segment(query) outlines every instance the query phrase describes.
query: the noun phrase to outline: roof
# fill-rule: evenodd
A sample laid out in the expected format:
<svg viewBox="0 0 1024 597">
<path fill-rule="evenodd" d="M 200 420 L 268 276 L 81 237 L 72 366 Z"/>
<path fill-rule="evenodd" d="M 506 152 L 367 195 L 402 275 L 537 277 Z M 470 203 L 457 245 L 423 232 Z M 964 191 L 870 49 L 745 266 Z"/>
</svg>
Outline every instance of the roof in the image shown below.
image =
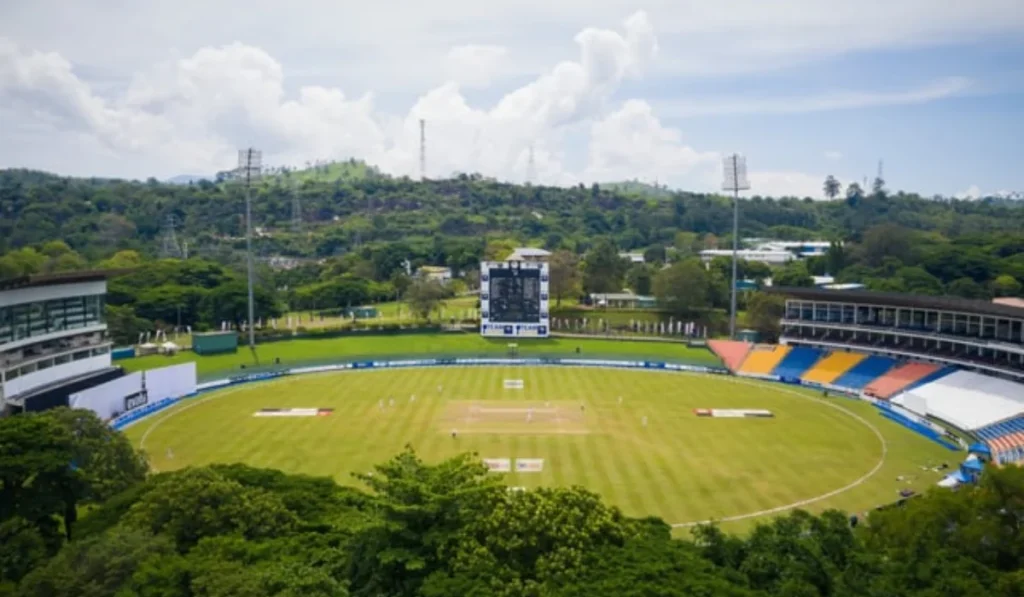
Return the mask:
<svg viewBox="0 0 1024 597">
<path fill-rule="evenodd" d="M 12 278 L 0 279 L 0 291 L 37 287 L 96 281 L 101 281 L 118 274 L 123 273 L 128 270 L 94 270 L 90 271 L 68 272 L 49 274 L 23 276 Z"/>
<path fill-rule="evenodd" d="M 592 293 L 590 298 L 598 300 L 627 300 L 650 301 L 655 300 L 654 297 L 642 295 L 637 295 L 629 293 Z"/>
<path fill-rule="evenodd" d="M 524 247 L 516 248 L 510 256 L 509 259 L 513 259 L 517 257 L 546 257 L 551 255 L 551 252 L 540 248 Z"/>
<path fill-rule="evenodd" d="M 775 294 L 780 294 L 806 300 L 830 301 L 923 309 L 930 309 L 962 312 L 971 314 L 1020 319 L 1024 320 L 1024 308 L 1015 307 L 982 300 L 967 299 L 949 296 L 931 296 L 863 290 L 837 290 L 814 288 L 773 287 L 765 291 Z"/>
</svg>

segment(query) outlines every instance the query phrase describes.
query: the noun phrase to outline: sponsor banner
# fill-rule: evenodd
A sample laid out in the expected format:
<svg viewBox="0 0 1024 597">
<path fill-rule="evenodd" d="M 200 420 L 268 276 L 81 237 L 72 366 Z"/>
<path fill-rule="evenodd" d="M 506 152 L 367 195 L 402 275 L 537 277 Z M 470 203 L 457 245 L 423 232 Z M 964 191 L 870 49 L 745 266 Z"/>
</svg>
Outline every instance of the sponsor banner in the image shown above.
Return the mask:
<svg viewBox="0 0 1024 597">
<path fill-rule="evenodd" d="M 483 462 L 490 472 L 511 472 L 511 459 L 505 458 L 484 458 Z"/>
<path fill-rule="evenodd" d="M 253 417 L 302 417 L 325 416 L 332 414 L 334 408 L 297 408 L 285 409 L 265 408 L 254 413 Z"/>
<path fill-rule="evenodd" d="M 531 472 L 541 472 L 543 469 L 544 459 L 522 458 L 517 459 L 515 464 L 516 472 L 522 473 Z"/>
<path fill-rule="evenodd" d="M 520 379 L 504 379 L 504 389 L 513 389 L 520 390 L 524 389 L 524 380 Z"/>
<path fill-rule="evenodd" d="M 300 374 L 333 371 L 351 368 L 351 364 L 339 364 L 337 365 L 314 366 L 297 368 L 290 370 L 290 374 Z"/>
<path fill-rule="evenodd" d="M 283 376 L 289 373 L 289 371 L 277 371 L 256 373 L 230 377 L 229 380 L 230 383 L 242 383 L 267 380 Z"/>
<path fill-rule="evenodd" d="M 126 396 L 124 400 L 125 412 L 144 406 L 148 403 L 148 393 L 145 391 L 128 396 Z"/>
<path fill-rule="evenodd" d="M 351 364 L 354 369 L 360 369 L 373 368 L 375 365 L 375 363 L 370 361 L 366 361 L 362 362 L 355 362 Z"/>
<path fill-rule="evenodd" d="M 695 415 L 699 417 L 730 418 L 769 418 L 774 416 L 771 411 L 760 409 L 694 409 Z"/>
</svg>

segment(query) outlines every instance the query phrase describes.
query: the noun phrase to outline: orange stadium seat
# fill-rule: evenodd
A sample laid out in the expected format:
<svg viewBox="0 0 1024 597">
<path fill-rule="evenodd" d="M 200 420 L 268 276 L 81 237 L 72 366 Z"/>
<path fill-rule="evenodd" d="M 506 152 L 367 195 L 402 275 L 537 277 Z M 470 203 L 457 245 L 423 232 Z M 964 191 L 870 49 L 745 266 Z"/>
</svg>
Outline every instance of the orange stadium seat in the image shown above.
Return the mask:
<svg viewBox="0 0 1024 597">
<path fill-rule="evenodd" d="M 909 363 L 894 369 L 865 386 L 865 393 L 880 398 L 887 399 L 906 387 L 938 371 L 941 367 L 937 365 L 925 363 Z"/>
<path fill-rule="evenodd" d="M 708 347 L 720 358 L 728 369 L 735 372 L 741 365 L 753 346 L 751 343 L 739 341 L 721 340 L 708 340 Z"/>
</svg>

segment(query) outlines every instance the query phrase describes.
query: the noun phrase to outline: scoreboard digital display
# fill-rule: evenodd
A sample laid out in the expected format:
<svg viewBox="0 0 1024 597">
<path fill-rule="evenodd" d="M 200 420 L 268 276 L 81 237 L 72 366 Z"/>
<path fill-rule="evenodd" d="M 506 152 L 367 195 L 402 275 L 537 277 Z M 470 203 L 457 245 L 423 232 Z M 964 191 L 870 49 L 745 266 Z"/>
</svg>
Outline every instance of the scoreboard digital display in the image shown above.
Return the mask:
<svg viewBox="0 0 1024 597">
<path fill-rule="evenodd" d="M 504 263 L 481 263 L 481 334 L 485 336 L 530 337 L 547 337 L 549 329 L 548 306 L 548 267 L 546 263 L 509 262 Z"/>
</svg>

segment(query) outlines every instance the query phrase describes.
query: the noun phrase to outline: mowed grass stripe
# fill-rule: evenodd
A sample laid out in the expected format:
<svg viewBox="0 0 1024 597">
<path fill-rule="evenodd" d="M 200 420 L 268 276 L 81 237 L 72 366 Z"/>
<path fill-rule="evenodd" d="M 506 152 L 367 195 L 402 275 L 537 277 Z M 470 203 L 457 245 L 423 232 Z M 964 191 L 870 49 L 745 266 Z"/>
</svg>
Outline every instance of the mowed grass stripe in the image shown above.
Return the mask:
<svg viewBox="0 0 1024 597">
<path fill-rule="evenodd" d="M 330 475 L 342 483 L 355 484 L 350 472 L 365 472 L 395 455 L 409 441 L 425 461 L 433 462 L 467 450 L 485 457 L 532 457 L 546 459 L 544 473 L 508 475 L 510 485 L 584 485 L 632 515 L 658 515 L 673 523 L 744 514 L 818 496 L 843 486 L 866 474 L 878 461 L 881 449 L 873 432 L 858 421 L 822 403 L 813 393 L 762 383 L 743 384 L 724 377 L 607 369 L 539 367 L 467 367 L 354 371 L 289 378 L 233 388 L 192 400 L 126 431 L 136 443 L 151 428 L 144 447 L 161 470 L 208 462 L 242 462 L 311 474 Z M 941 475 L 921 472 L 922 465 L 951 461 L 955 455 L 879 417 L 869 404 L 829 399 L 875 424 L 890 442 L 890 455 L 880 473 L 852 490 L 812 505 L 812 510 L 838 506 L 858 510 L 893 500 L 897 490 L 909 485 L 895 480 L 898 475 L 912 476 L 912 488 L 931 486 Z M 557 401 L 574 409 L 584 402 L 589 435 L 532 434 L 524 421 L 516 433 L 467 433 L 452 441 L 443 418 L 450 402 L 470 400 L 520 408 L 525 401 Z M 693 416 L 693 408 L 766 408 L 778 414 L 774 420 L 709 419 Z M 336 409 L 330 417 L 290 418 L 254 418 L 252 413 L 262 407 L 327 407 Z M 525 390 L 504 390 L 504 379 L 524 379 Z M 393 394 L 397 405 L 381 412 L 377 401 Z M 639 422 L 645 413 L 650 421 L 646 429 Z M 173 448 L 174 458 L 165 458 L 166 448 Z"/>
</svg>

